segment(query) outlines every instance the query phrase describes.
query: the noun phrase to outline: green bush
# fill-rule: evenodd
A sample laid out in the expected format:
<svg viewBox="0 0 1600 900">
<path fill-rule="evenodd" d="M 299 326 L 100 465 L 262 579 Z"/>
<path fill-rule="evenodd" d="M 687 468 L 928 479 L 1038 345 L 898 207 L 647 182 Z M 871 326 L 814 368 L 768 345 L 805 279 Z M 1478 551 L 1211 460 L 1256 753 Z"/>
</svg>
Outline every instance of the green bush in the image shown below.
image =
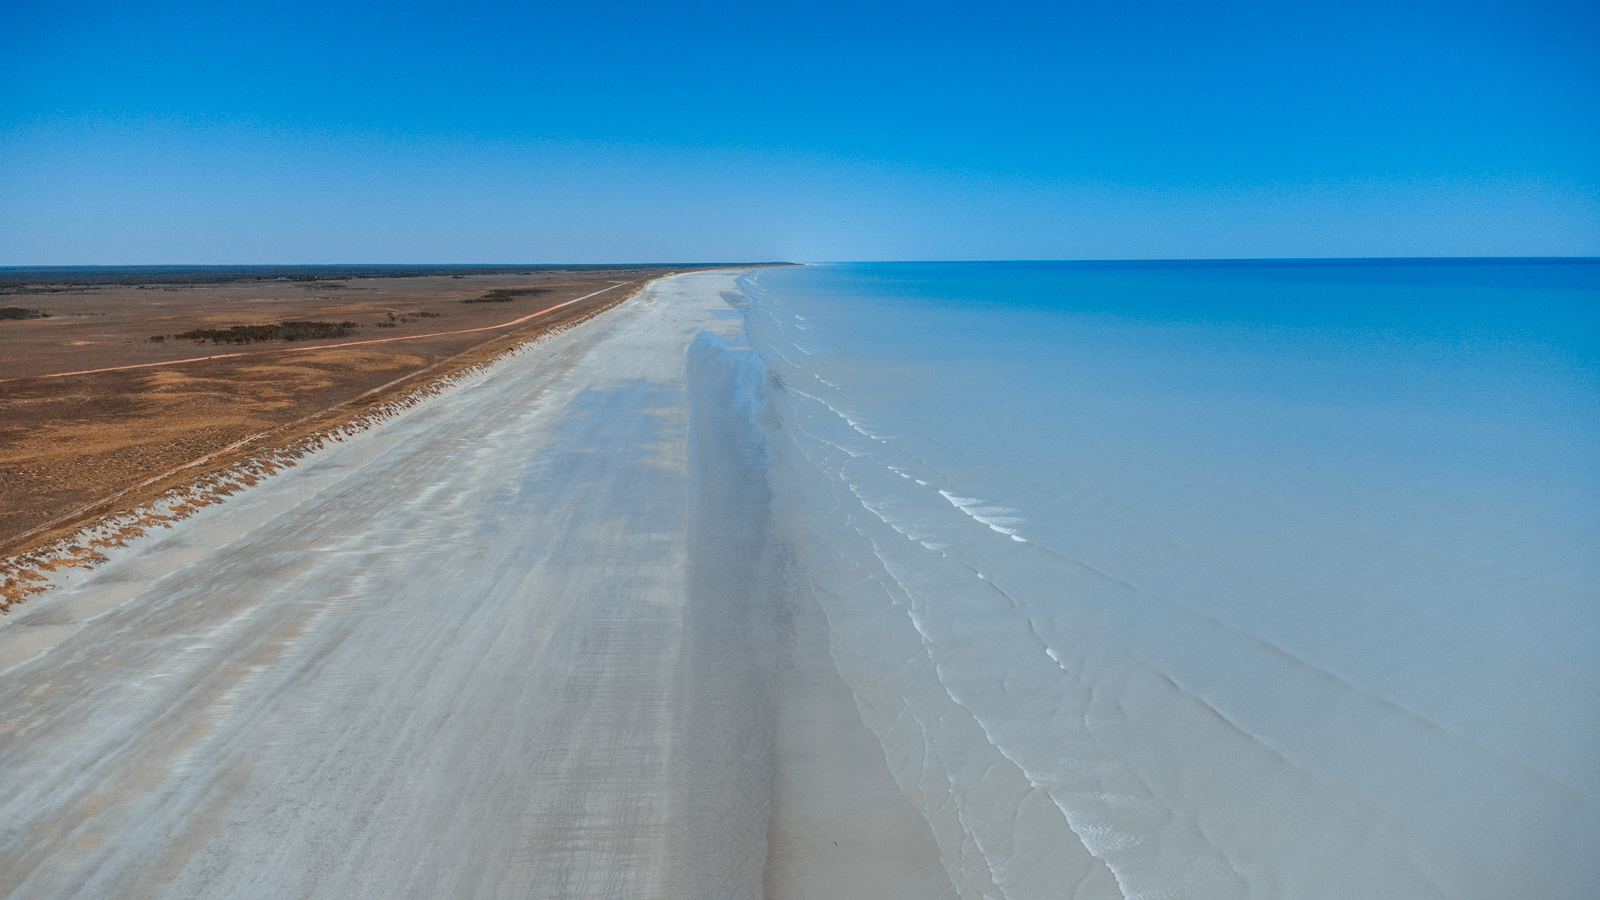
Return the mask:
<svg viewBox="0 0 1600 900">
<path fill-rule="evenodd" d="M 518 297 L 531 296 L 550 293 L 552 289 L 534 288 L 524 289 L 496 289 L 488 291 L 482 297 L 463 300 L 462 303 L 497 303 L 510 302 Z"/>
<path fill-rule="evenodd" d="M 338 323 L 303 321 L 295 321 L 273 324 L 232 326 L 226 329 L 197 329 L 174 335 L 175 338 L 199 341 L 209 340 L 215 343 L 248 344 L 252 342 L 316 340 L 338 338 L 349 335 L 359 325 L 349 321 Z"/>
</svg>

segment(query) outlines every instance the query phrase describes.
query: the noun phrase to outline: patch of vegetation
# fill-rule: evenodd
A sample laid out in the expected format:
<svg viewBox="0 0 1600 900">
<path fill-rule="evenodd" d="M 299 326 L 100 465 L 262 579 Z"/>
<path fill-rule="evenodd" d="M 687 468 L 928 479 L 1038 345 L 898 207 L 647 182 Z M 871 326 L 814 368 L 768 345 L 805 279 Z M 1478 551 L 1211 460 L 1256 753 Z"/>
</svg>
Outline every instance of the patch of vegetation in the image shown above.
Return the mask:
<svg viewBox="0 0 1600 900">
<path fill-rule="evenodd" d="M 0 308 L 0 320 L 16 320 L 46 318 L 50 315 L 40 310 L 9 306 Z"/>
<path fill-rule="evenodd" d="M 157 335 L 155 336 L 151 336 L 150 340 L 154 342 L 164 342 L 166 336 L 162 335 Z"/>
<path fill-rule="evenodd" d="M 94 293 L 96 289 L 92 286 L 70 286 L 22 284 L 0 286 L 0 295 L 25 294 L 90 293 Z M 0 273 L 2 279 L 5 273 Z"/>
<path fill-rule="evenodd" d="M 536 288 L 525 288 L 523 289 L 496 289 L 488 291 L 481 297 L 463 300 L 462 303 L 497 303 L 510 302 L 518 297 L 531 296 L 550 293 L 552 289 Z"/>
<path fill-rule="evenodd" d="M 306 321 L 294 321 L 274 324 L 254 325 L 236 325 L 226 329 L 197 329 L 174 335 L 175 338 L 199 341 L 210 340 L 215 343 L 247 344 L 252 342 L 317 340 L 343 337 L 349 335 L 359 324 L 349 321 L 337 323 Z"/>
</svg>

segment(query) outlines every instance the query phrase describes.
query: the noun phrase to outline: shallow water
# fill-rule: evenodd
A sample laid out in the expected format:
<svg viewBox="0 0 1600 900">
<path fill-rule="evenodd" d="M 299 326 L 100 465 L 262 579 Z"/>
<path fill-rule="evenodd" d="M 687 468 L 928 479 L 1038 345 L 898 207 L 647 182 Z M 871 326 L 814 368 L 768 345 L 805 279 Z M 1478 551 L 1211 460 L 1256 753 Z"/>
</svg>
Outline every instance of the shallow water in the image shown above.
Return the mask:
<svg viewBox="0 0 1600 900">
<path fill-rule="evenodd" d="M 761 270 L 745 277 L 748 336 L 770 370 L 774 503 L 787 510 L 814 589 L 830 617 L 836 659 L 902 787 L 932 824 L 947 868 L 965 897 L 1580 897 L 1600 894 L 1600 639 L 1595 590 L 1600 524 L 1600 268 L 1593 262 L 1395 262 L 1186 264 L 873 264 Z"/>
</svg>

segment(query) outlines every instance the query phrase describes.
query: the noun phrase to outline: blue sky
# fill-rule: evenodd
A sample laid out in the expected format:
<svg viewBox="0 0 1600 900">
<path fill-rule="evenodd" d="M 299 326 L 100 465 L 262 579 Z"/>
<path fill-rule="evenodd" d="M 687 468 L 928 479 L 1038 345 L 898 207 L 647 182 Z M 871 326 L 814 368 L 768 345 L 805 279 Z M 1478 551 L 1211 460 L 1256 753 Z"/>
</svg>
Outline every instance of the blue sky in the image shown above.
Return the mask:
<svg viewBox="0 0 1600 900">
<path fill-rule="evenodd" d="M 0 0 L 0 31 L 11 37 L 0 60 L 0 265 L 47 264 L 1112 258 L 1600 254 L 1600 3 L 828 4 L 324 3 L 229 4 Z"/>
</svg>

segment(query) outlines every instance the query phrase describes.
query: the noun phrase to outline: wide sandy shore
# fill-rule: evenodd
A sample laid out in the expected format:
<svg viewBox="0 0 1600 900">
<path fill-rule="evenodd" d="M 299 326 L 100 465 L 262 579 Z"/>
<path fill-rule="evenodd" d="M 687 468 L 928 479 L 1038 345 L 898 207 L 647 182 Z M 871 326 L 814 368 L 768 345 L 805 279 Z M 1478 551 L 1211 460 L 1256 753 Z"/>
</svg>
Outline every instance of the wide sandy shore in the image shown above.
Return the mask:
<svg viewBox="0 0 1600 900">
<path fill-rule="evenodd" d="M 291 897 L 920 898 L 952 894 L 927 824 L 901 795 L 830 656 L 828 623 L 770 528 L 762 430 L 751 418 L 761 371 L 741 341 L 733 274 L 713 271 L 663 280 L 629 302 L 161 534 L 138 541 L 92 572 L 65 572 L 62 587 L 13 611 L 0 628 L 0 897 Z"/>
</svg>

